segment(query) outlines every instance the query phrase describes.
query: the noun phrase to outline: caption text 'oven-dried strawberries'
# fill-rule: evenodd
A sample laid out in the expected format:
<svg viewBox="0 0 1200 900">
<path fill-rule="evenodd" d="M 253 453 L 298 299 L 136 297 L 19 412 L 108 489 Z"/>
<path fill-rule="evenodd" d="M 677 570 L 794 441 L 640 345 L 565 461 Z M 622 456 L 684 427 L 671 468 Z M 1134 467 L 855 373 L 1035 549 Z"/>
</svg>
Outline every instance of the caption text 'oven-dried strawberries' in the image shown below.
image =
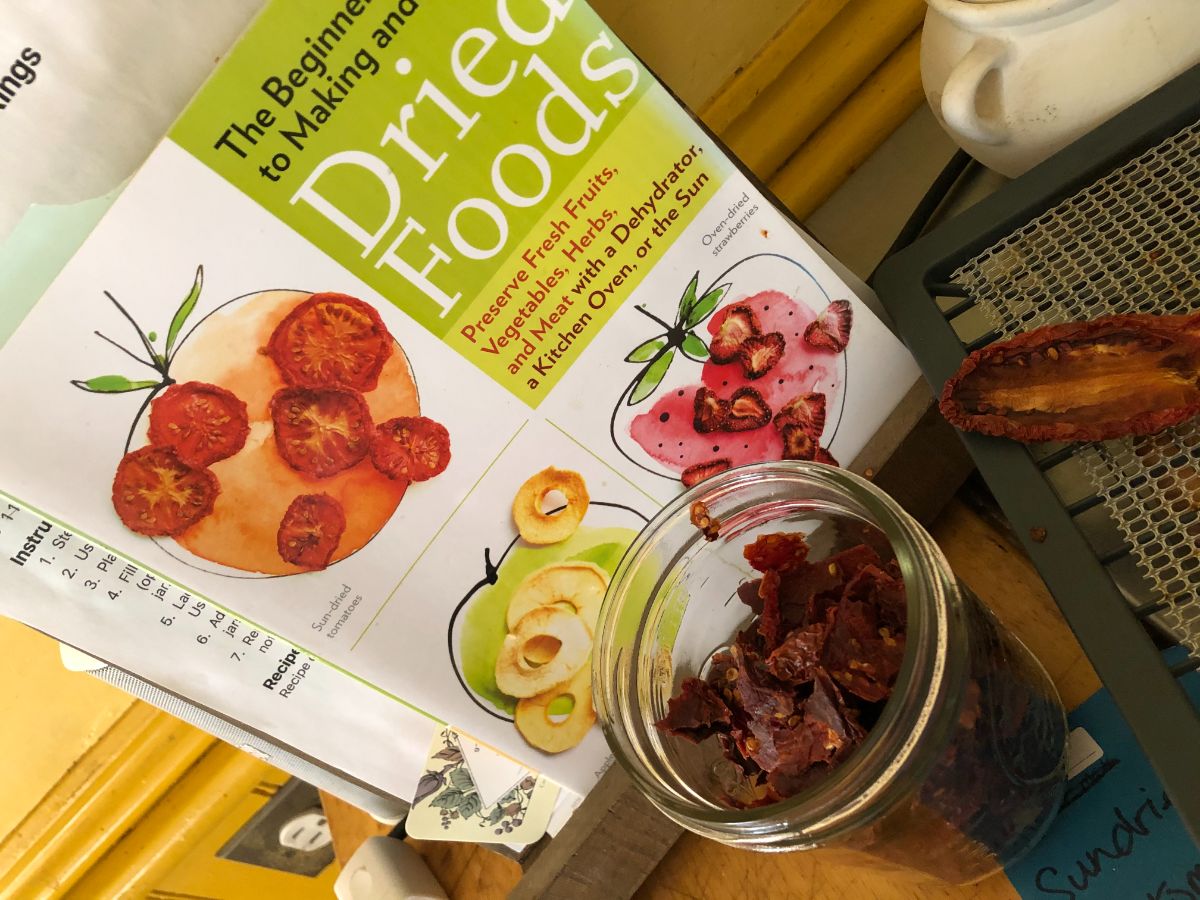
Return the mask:
<svg viewBox="0 0 1200 900">
<path fill-rule="evenodd" d="M 959 429 L 1024 441 L 1096 441 L 1131 435 L 1150 434 L 1200 415 L 1200 315 L 1164 316 L 1136 314 L 1039 328 L 972 353 L 946 385 L 939 405 L 944 416 Z"/>
</svg>

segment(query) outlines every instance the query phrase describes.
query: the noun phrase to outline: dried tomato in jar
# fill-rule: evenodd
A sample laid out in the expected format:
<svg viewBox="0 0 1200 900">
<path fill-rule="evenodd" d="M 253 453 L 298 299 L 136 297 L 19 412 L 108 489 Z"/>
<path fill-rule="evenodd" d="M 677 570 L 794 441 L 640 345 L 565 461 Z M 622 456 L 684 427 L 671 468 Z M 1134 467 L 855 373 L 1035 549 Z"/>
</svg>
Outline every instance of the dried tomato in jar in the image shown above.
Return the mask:
<svg viewBox="0 0 1200 900">
<path fill-rule="evenodd" d="M 597 714 L 613 752 L 648 798 L 667 815 L 701 835 L 740 847 L 769 851 L 835 845 L 962 884 L 983 878 L 1025 852 L 1055 815 L 1064 789 L 1065 715 L 1054 687 L 1038 661 L 957 582 L 930 536 L 877 486 L 844 470 L 803 462 L 752 465 L 715 474 L 662 511 L 631 546 L 612 584 L 596 631 L 593 670 Z M 720 530 L 692 525 L 695 507 Z"/>
</svg>

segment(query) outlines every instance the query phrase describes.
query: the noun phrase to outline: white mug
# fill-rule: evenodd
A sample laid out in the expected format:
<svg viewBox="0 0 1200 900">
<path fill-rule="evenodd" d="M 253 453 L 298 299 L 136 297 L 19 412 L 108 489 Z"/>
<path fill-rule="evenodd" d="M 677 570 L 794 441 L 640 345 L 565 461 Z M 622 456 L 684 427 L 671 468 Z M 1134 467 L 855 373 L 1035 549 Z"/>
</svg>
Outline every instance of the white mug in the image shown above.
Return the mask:
<svg viewBox="0 0 1200 900">
<path fill-rule="evenodd" d="M 1183 71 L 1200 62 L 1200 0 L 929 0 L 922 45 L 922 75 L 926 93 L 940 123 L 959 145 L 989 167 L 1011 177 L 1019 175 Z"/>
</svg>

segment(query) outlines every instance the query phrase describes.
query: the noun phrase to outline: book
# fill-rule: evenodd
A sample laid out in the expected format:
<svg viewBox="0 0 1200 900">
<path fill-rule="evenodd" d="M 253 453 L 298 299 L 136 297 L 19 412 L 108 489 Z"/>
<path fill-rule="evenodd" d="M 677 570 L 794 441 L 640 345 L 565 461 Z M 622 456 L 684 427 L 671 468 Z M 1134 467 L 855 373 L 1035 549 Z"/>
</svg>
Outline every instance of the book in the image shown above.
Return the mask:
<svg viewBox="0 0 1200 900">
<path fill-rule="evenodd" d="M 852 460 L 919 376 L 910 356 L 815 246 L 756 187 L 580 0 L 280 0 L 267 5 L 47 291 L 0 317 L 0 405 L 10 424 L 0 445 L 0 549 L 9 578 L 35 582 L 56 602 L 5 610 L 57 636 L 68 630 L 93 654 L 185 696 L 208 690 L 254 721 L 283 709 L 333 745 L 355 711 L 313 697 L 307 673 L 331 672 L 433 723 L 447 723 L 578 793 L 585 793 L 610 760 L 586 698 L 592 618 L 624 548 L 662 505 L 704 474 L 763 459 Z M 183 648 L 212 662 L 203 687 L 176 672 Z M 562 494 L 565 511 L 541 505 Z"/>
</svg>

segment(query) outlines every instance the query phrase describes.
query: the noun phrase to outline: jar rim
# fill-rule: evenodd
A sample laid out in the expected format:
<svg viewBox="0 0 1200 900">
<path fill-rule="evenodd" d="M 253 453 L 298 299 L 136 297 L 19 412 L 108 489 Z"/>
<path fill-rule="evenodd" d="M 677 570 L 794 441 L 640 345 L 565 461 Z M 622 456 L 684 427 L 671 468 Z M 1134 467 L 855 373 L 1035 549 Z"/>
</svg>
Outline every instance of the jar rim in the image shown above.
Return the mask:
<svg viewBox="0 0 1200 900">
<path fill-rule="evenodd" d="M 598 620 L 593 666 L 595 704 L 600 724 L 614 755 L 641 790 L 665 814 L 693 830 L 714 838 L 772 844 L 785 833 L 803 832 L 812 844 L 828 840 L 883 812 L 925 773 L 910 764 L 917 749 L 949 732 L 958 697 L 948 696 L 959 679 L 947 676 L 966 667 L 966 641 L 962 639 L 962 601 L 948 565 L 930 536 L 890 496 L 868 481 L 845 470 L 816 463 L 787 461 L 753 464 L 725 471 L 686 492 L 662 509 L 629 546 L 614 575 Z M 697 499 L 711 505 L 715 499 L 770 480 L 831 490 L 857 505 L 891 543 L 905 580 L 909 618 L 905 657 L 891 697 L 862 744 L 824 778 L 802 793 L 772 805 L 744 811 L 694 800 L 661 780 L 643 758 L 646 748 L 637 745 L 636 735 L 623 724 L 621 675 L 631 672 L 635 680 L 647 675 L 638 667 L 637 643 L 646 637 L 640 627 L 626 656 L 615 634 L 625 602 L 638 602 L 628 594 L 658 537 L 669 529 L 690 528 L 703 541 L 690 521 L 689 509 Z M 644 599 L 646 610 L 662 599 L 652 595 Z"/>
</svg>

